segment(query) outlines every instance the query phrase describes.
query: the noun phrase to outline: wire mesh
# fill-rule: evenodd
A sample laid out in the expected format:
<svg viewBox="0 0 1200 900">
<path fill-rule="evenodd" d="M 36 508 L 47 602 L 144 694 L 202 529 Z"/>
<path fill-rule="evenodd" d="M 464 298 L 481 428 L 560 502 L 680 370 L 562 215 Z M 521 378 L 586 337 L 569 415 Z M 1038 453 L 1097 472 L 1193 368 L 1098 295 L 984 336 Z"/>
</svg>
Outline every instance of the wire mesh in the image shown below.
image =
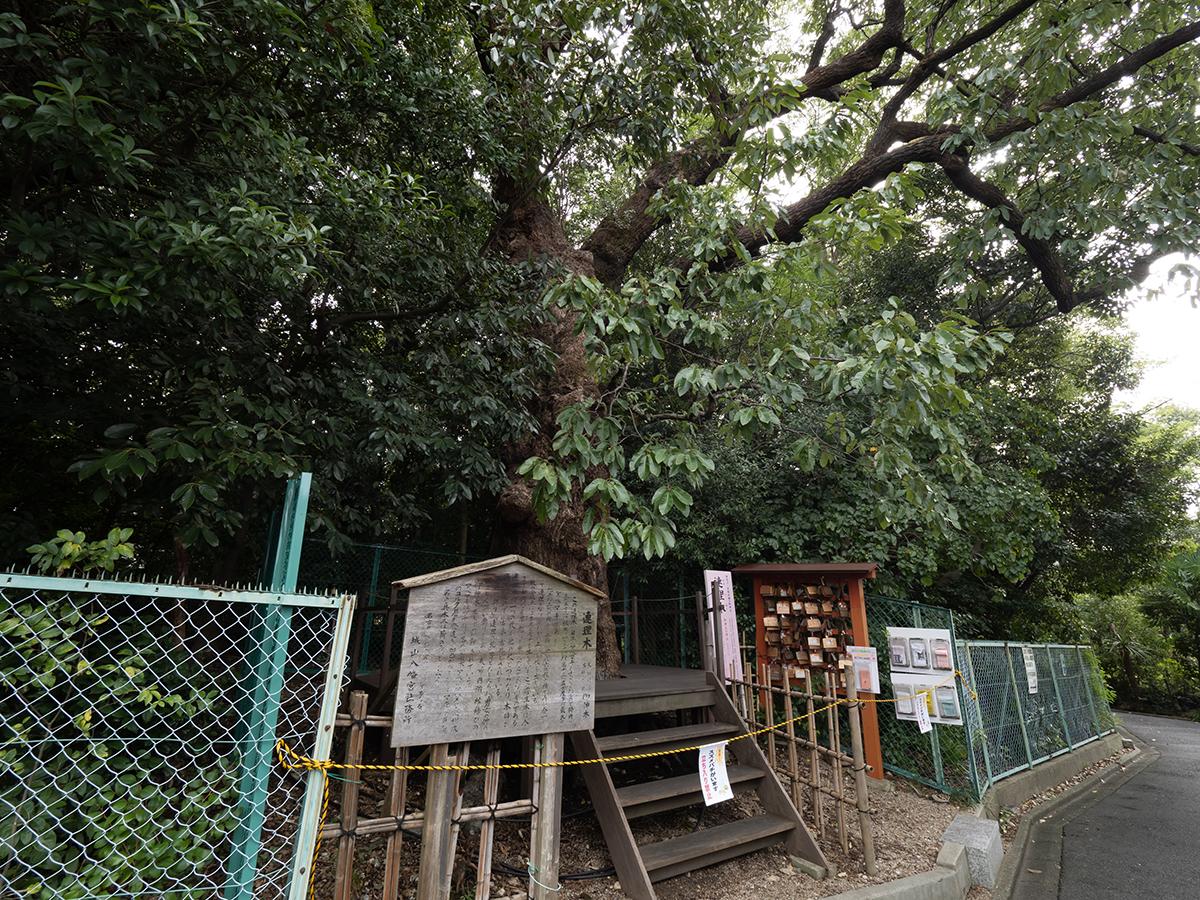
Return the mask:
<svg viewBox="0 0 1200 900">
<path fill-rule="evenodd" d="M 271 748 L 279 737 L 300 748 L 313 746 L 338 613 L 338 600 L 303 595 L 202 591 L 171 586 L 86 582 L 9 575 L 0 589 L 0 693 L 4 709 L 0 738 L 0 895 L 64 898 L 249 896 L 284 897 L 305 781 L 271 764 Z"/>
<path fill-rule="evenodd" d="M 636 628 L 631 623 L 623 631 L 623 639 L 629 642 L 629 661 L 636 664 L 688 668 L 700 668 L 702 663 L 697 620 L 695 595 L 664 598 L 636 598 Z"/>
</svg>

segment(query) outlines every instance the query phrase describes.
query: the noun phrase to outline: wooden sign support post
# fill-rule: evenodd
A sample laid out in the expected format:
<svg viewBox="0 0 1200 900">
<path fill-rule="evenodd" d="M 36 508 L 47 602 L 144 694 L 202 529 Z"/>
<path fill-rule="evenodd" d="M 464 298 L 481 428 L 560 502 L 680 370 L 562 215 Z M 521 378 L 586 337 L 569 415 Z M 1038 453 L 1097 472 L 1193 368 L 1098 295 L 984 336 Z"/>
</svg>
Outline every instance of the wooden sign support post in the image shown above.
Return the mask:
<svg viewBox="0 0 1200 900">
<path fill-rule="evenodd" d="M 448 900 L 455 850 L 453 827 L 454 810 L 457 802 L 460 772 L 429 772 L 425 802 L 425 813 L 422 834 L 417 900 Z M 450 744 L 436 744 L 431 748 L 430 765 L 458 764 L 459 755 L 451 753 Z"/>
<path fill-rule="evenodd" d="M 529 895 L 532 900 L 548 900 L 559 891 L 559 825 L 562 805 L 563 771 L 561 767 L 538 768 L 533 799 L 535 808 L 531 828 L 531 839 Z M 561 763 L 564 756 L 564 733 L 550 733 L 540 741 L 539 760 L 548 763 Z"/>
</svg>

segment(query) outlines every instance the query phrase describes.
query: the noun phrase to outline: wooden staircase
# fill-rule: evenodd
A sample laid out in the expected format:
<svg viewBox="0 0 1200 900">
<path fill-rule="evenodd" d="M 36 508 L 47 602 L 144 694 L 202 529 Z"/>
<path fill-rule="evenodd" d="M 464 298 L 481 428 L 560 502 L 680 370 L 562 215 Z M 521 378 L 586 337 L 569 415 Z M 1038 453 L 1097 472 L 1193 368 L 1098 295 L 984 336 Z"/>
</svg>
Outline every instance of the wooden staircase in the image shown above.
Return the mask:
<svg viewBox="0 0 1200 900">
<path fill-rule="evenodd" d="M 636 900 L 656 900 L 652 883 L 781 843 L 790 855 L 826 868 L 825 858 L 754 739 L 730 742 L 728 776 L 735 792 L 754 792 L 764 814 L 734 820 L 665 840 L 644 843 L 636 836 L 633 821 L 659 813 L 703 804 L 695 750 L 681 755 L 681 763 L 690 767 L 684 775 L 653 779 L 652 771 L 663 759 L 620 763 L 621 770 L 629 770 L 630 783 L 617 787 L 611 765 L 582 765 L 581 769 L 624 894 Z M 651 667 L 628 667 L 625 680 L 598 683 L 595 712 L 601 737 L 594 731 L 572 733 L 573 752 L 580 759 L 620 757 L 624 755 L 669 750 L 729 740 L 747 732 L 734 706 L 712 673 Z M 665 728 L 649 714 L 681 711 L 694 722 Z"/>
</svg>

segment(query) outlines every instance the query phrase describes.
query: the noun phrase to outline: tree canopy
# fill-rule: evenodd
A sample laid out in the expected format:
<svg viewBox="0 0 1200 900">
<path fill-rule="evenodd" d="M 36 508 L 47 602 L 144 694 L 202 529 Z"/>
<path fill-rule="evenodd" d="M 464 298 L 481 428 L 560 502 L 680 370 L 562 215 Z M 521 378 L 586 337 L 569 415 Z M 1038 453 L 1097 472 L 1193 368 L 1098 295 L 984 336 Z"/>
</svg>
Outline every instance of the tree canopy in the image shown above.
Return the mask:
<svg viewBox="0 0 1200 900">
<path fill-rule="evenodd" d="M 42 540 L 64 525 L 103 531 L 121 525 L 224 574 L 238 571 L 283 473 L 317 470 L 316 524 L 332 534 L 396 533 L 454 505 L 492 523 L 497 543 L 602 585 L 606 559 L 666 553 L 729 442 L 750 442 L 808 470 L 853 471 L 846 501 L 894 536 L 914 529 L 935 536 L 949 565 L 965 564 L 963 525 L 1002 507 L 1040 529 L 1044 500 L 1011 490 L 1053 434 L 1023 439 L 1013 420 L 1025 389 L 1053 394 L 1065 382 L 1039 366 L 1088 333 L 1045 321 L 1082 308 L 1114 313 L 1154 260 L 1200 239 L 1196 57 L 1200 4 L 1176 0 L 1139 4 L 1085 0 L 800 2 L 464 2 L 373 5 L 362 0 L 43 4 L 19 0 L 0 16 L 0 276 L 8 449 L 1 491 L 9 541 Z M 1114 472 L 1098 461 L 1144 437 L 1084 400 L 1071 413 L 1087 438 L 1070 485 L 1039 481 L 1045 492 L 1096 491 Z M 929 251 L 925 300 L 906 296 L 906 272 L 872 272 L 871 259 L 909 241 Z M 1036 571 L 1036 550 L 997 543 L 989 569 Z M 1011 337 L 1036 325 L 1018 363 L 1004 374 Z M 1100 533 L 1059 514 L 1056 527 Z M 1014 389 L 988 392 L 989 371 Z"/>
</svg>

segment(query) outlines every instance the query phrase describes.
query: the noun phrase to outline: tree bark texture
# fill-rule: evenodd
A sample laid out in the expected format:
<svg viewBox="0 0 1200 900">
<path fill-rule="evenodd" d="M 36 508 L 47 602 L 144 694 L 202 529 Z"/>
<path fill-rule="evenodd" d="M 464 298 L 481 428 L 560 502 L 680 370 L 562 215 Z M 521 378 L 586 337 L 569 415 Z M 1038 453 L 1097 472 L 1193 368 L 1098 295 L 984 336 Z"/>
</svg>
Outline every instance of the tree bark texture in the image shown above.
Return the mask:
<svg viewBox="0 0 1200 900">
<path fill-rule="evenodd" d="M 537 423 L 537 431 L 524 442 L 505 448 L 503 457 L 511 480 L 498 499 L 494 544 L 496 553 L 517 553 L 606 592 L 597 616 L 597 670 L 599 677 L 617 677 L 621 659 L 608 591 L 607 570 L 604 559 L 588 552 L 588 539 L 582 527 L 585 506 L 578 486 L 553 519 L 540 522 L 533 508 L 531 485 L 515 471 L 529 456 L 553 457 L 551 446 L 557 427 L 556 418 L 566 407 L 598 396 L 599 389 L 588 366 L 582 335 L 577 332 L 575 314 L 569 310 L 554 310 L 551 320 L 535 335 L 554 351 L 555 364 L 530 410 Z M 544 200 L 534 192 L 518 195 L 502 182 L 500 193 L 508 202 L 508 214 L 496 231 L 494 247 L 512 262 L 536 260 L 552 263 L 576 274 L 595 275 L 591 253 L 572 248 L 565 235 L 562 222 Z"/>
</svg>

